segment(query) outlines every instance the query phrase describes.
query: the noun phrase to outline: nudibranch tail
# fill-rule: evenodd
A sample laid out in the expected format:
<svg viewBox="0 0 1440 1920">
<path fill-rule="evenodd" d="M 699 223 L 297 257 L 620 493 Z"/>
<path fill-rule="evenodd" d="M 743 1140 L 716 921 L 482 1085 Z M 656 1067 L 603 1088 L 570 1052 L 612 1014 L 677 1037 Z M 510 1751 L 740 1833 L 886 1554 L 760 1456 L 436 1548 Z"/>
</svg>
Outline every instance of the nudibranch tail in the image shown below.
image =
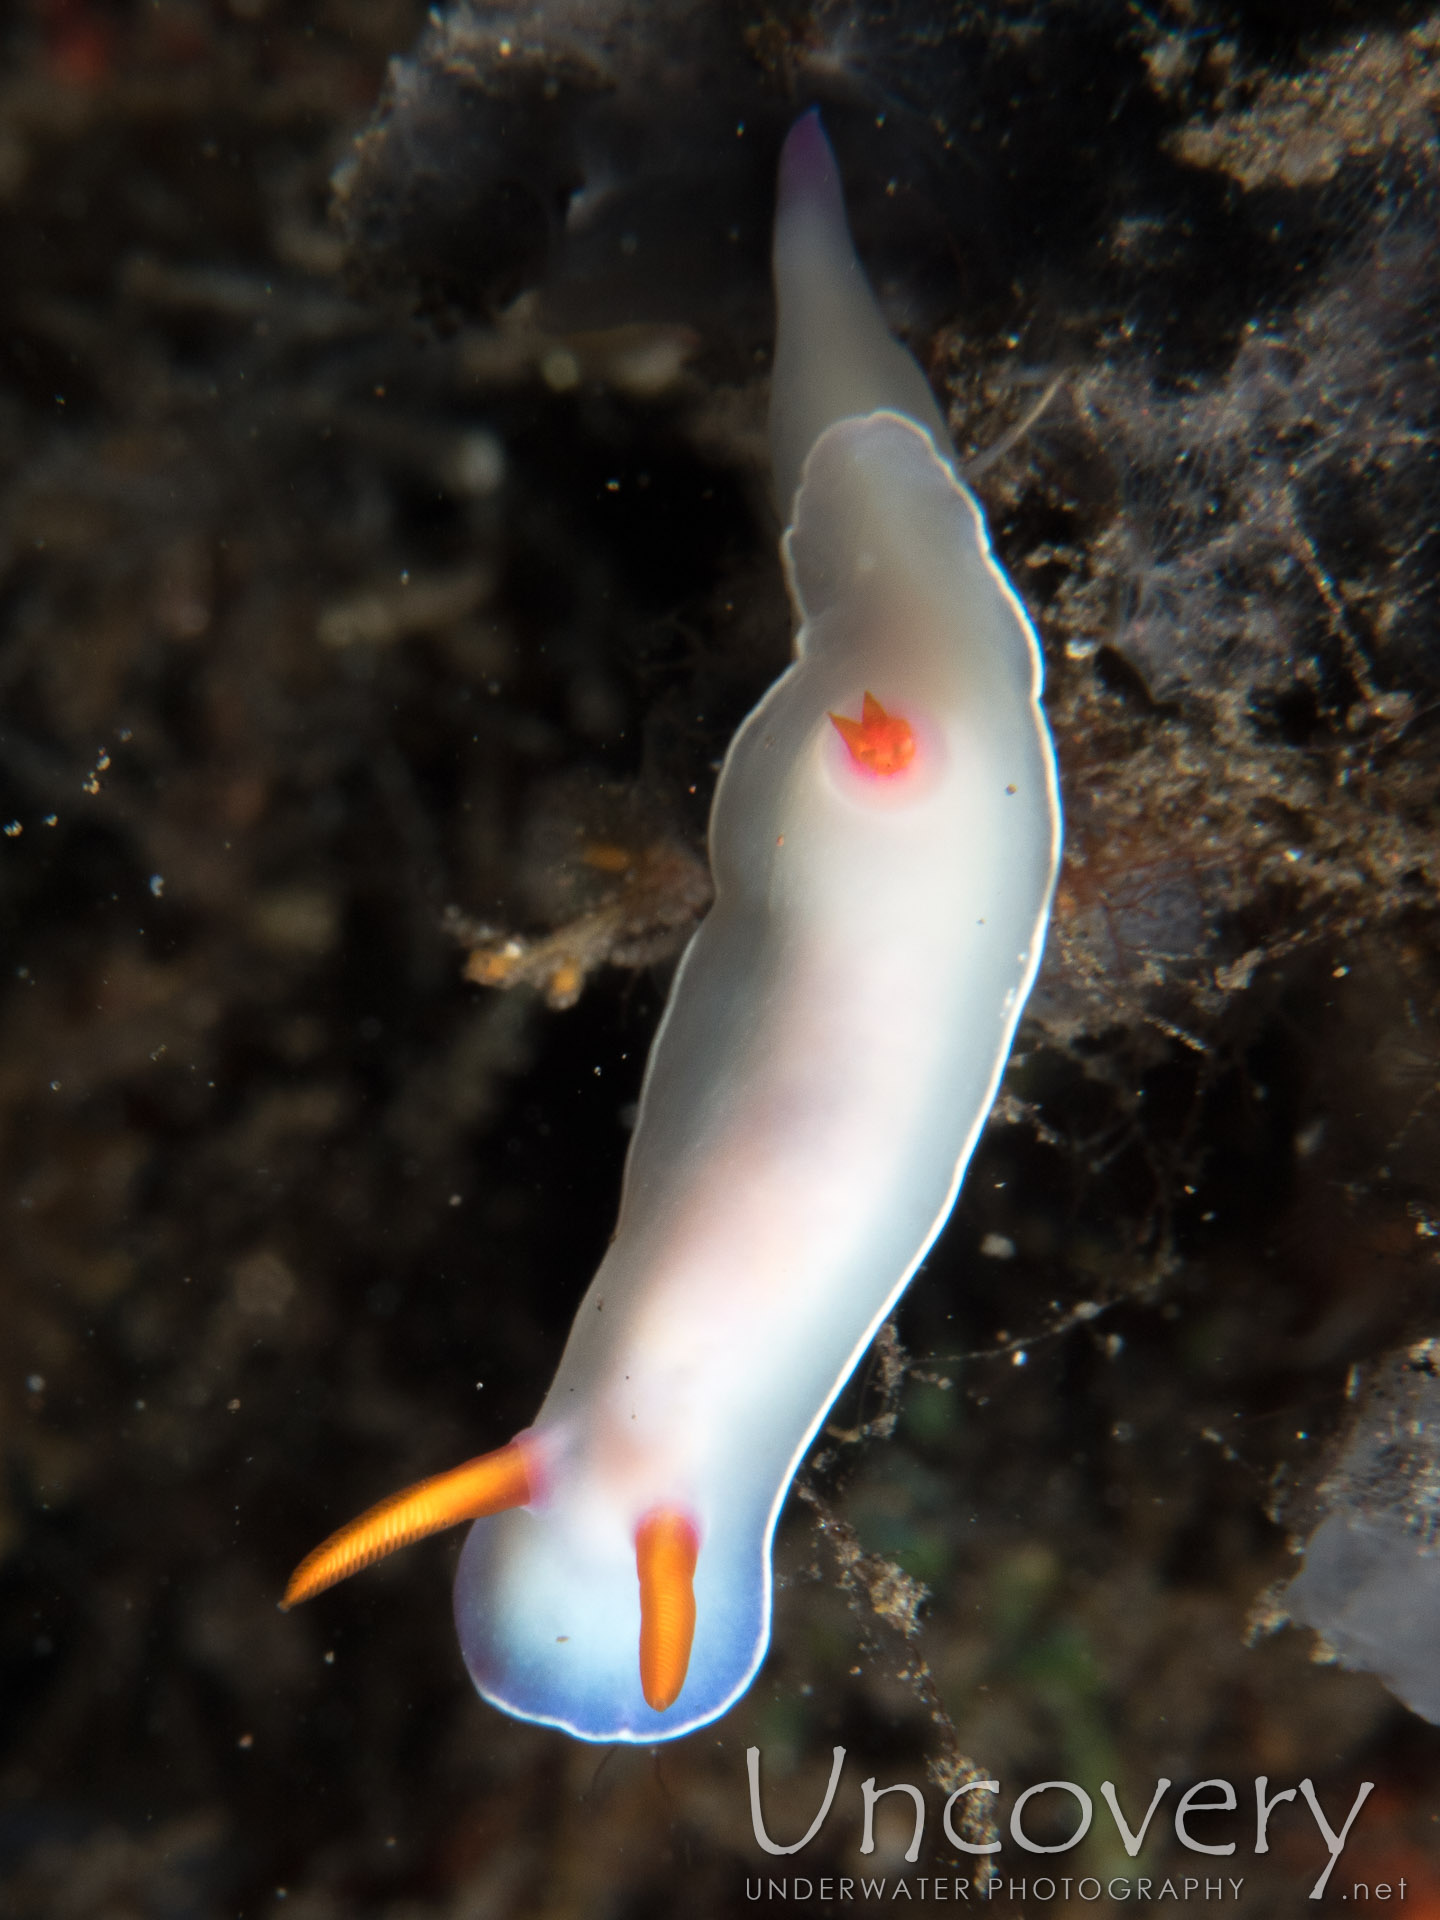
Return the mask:
<svg viewBox="0 0 1440 1920">
<path fill-rule="evenodd" d="M 685 1515 L 672 1508 L 659 1508 L 646 1515 L 637 1528 L 635 1541 L 641 1617 L 639 1648 L 641 1686 L 647 1705 L 662 1713 L 679 1698 L 688 1669 L 694 1639 L 696 1608 L 693 1584 L 699 1545 L 697 1531 Z"/>
<path fill-rule="evenodd" d="M 533 1477 L 522 1442 L 513 1442 L 385 1498 L 331 1535 L 302 1561 L 291 1576 L 281 1605 L 287 1609 L 312 1598 L 343 1579 L 421 1538 L 459 1523 L 493 1515 L 528 1504 L 533 1496 Z"/>
<path fill-rule="evenodd" d="M 795 122 L 781 155 L 773 253 L 778 320 L 771 395 L 770 436 L 776 502 L 787 521 L 807 455 L 826 427 L 839 420 L 891 409 L 913 420 L 930 435 L 943 458 L 951 452 L 944 416 L 915 357 L 891 333 L 851 242 L 838 168 L 815 109 Z"/>
</svg>

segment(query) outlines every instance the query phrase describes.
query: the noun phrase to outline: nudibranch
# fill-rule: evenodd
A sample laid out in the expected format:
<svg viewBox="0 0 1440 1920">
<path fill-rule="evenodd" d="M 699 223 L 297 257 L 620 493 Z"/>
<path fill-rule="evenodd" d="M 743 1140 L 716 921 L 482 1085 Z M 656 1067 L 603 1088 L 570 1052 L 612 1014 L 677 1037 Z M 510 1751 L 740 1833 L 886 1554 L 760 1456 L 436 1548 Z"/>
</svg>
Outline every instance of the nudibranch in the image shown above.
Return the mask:
<svg viewBox="0 0 1440 1920">
<path fill-rule="evenodd" d="M 769 1641 L 772 1536 L 789 1484 L 833 1401 L 945 1222 L 993 1100 L 1041 954 L 1061 841 L 1055 759 L 1040 703 L 1042 660 L 1033 628 L 997 560 L 919 365 L 889 333 L 852 247 L 833 154 L 813 112 L 792 128 L 781 162 L 774 256 L 779 322 L 772 397 L 772 445 L 785 567 L 797 618 L 794 661 L 739 729 L 721 769 L 709 827 L 715 902 L 682 958 L 649 1060 L 612 1243 L 580 1307 L 556 1377 L 534 1424 L 504 1447 L 384 1502 L 317 1549 L 294 1574 L 286 1601 L 301 1601 L 408 1540 L 474 1518 L 455 1581 L 455 1612 L 465 1660 L 479 1693 L 509 1713 L 594 1741 L 651 1742 L 683 1734 L 721 1715 L 752 1681 Z"/>
</svg>

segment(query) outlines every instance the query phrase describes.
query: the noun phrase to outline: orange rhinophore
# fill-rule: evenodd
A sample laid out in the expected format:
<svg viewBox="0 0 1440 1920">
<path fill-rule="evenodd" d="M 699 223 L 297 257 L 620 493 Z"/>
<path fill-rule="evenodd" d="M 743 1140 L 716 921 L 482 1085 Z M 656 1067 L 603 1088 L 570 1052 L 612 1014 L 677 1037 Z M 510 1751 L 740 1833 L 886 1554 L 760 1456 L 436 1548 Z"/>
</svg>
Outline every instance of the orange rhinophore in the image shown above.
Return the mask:
<svg viewBox="0 0 1440 1920">
<path fill-rule="evenodd" d="M 842 737 L 856 763 L 876 775 L 888 777 L 901 772 L 910 765 L 916 754 L 917 745 L 914 733 L 908 722 L 897 715 L 890 715 L 869 691 L 864 694 L 861 719 L 853 720 L 832 711 L 828 717 Z"/>
<path fill-rule="evenodd" d="M 290 1578 L 281 1607 L 286 1609 L 309 1599 L 353 1573 L 426 1536 L 453 1525 L 528 1504 L 534 1491 L 523 1445 L 512 1442 L 446 1472 L 428 1478 L 379 1502 L 330 1536 L 302 1561 Z"/>
<path fill-rule="evenodd" d="M 639 1654 L 642 1692 L 649 1707 L 660 1713 L 672 1705 L 682 1691 L 690 1659 L 696 1618 L 693 1578 L 700 1543 L 694 1525 L 676 1508 L 656 1508 L 643 1518 L 636 1529 L 635 1540 L 641 1611 Z"/>
</svg>

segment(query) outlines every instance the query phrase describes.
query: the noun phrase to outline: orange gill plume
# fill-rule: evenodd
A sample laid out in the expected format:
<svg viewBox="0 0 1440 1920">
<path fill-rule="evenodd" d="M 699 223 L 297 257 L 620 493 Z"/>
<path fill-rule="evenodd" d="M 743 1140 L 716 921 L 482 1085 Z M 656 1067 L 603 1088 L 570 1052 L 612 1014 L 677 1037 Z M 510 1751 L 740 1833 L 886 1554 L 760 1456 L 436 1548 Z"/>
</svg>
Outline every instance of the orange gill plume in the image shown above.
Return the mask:
<svg viewBox="0 0 1440 1920">
<path fill-rule="evenodd" d="M 533 1494 L 532 1476 L 522 1443 L 512 1442 L 386 1498 L 335 1532 L 303 1560 L 291 1576 L 281 1606 L 286 1609 L 314 1597 L 341 1580 L 421 1538 L 450 1526 L 528 1504 Z"/>
<path fill-rule="evenodd" d="M 831 711 L 828 717 L 843 739 L 857 765 L 876 775 L 888 777 L 903 771 L 915 758 L 916 742 L 912 728 L 902 717 L 888 713 L 874 695 L 867 691 L 863 697 L 861 718 L 857 721 Z"/>
</svg>

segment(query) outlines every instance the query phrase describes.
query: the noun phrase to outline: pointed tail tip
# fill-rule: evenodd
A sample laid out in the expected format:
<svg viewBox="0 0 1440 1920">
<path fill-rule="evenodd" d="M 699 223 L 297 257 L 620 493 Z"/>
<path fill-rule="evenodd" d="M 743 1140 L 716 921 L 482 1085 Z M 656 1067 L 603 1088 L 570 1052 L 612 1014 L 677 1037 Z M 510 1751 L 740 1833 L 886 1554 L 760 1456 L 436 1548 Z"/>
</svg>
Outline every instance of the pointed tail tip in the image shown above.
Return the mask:
<svg viewBox="0 0 1440 1920">
<path fill-rule="evenodd" d="M 834 154 L 823 126 L 819 106 L 812 106 L 793 123 L 782 149 L 779 170 L 779 199 L 782 210 L 796 203 L 839 194 L 839 176 Z"/>
</svg>

